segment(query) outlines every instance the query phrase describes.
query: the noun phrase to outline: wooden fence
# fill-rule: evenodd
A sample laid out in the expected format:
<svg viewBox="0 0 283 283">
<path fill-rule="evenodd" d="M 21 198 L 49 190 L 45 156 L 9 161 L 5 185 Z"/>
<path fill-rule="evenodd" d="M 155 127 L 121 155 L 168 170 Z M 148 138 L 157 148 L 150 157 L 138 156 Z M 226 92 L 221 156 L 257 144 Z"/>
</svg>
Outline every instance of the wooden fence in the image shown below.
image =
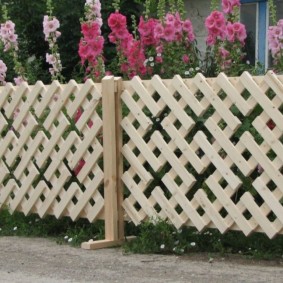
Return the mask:
<svg viewBox="0 0 283 283">
<path fill-rule="evenodd" d="M 0 88 L 0 186 L 0 207 L 8 206 L 11 211 L 21 211 L 26 214 L 36 213 L 41 217 L 50 214 L 57 217 L 68 216 L 75 220 L 82 217 L 92 222 L 98 219 L 105 219 L 106 232 L 104 241 L 83 244 L 83 248 L 96 248 L 116 244 L 123 239 L 123 220 L 133 221 L 137 225 L 148 219 L 167 218 L 177 228 L 185 225 L 194 226 L 200 231 L 209 228 L 216 228 L 222 233 L 231 230 L 240 230 L 246 235 L 256 232 L 265 232 L 270 238 L 283 233 L 283 144 L 283 76 L 269 72 L 264 76 L 253 77 L 247 71 L 239 77 L 228 78 L 222 73 L 216 78 L 206 78 L 200 74 L 191 79 L 183 79 L 178 75 L 170 80 L 163 80 L 156 76 L 146 82 L 136 77 L 131 82 L 107 76 L 100 85 L 89 80 L 84 84 L 78 84 L 73 81 L 64 86 L 55 81 L 48 87 L 39 82 L 34 86 L 23 84 L 19 87 L 9 85 Z"/>
</svg>

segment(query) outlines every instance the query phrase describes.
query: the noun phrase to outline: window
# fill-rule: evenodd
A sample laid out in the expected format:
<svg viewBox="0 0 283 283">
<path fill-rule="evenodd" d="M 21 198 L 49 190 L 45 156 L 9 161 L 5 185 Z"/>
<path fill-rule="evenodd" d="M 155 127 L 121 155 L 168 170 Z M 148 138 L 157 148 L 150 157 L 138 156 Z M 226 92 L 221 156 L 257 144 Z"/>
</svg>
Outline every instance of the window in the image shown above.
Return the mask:
<svg viewBox="0 0 283 283">
<path fill-rule="evenodd" d="M 247 58 L 251 63 L 251 64 L 255 64 L 255 62 L 259 62 L 266 68 L 269 66 L 268 53 L 267 32 L 269 24 L 268 11 L 268 4 L 267 0 L 241 0 L 241 7 L 240 14 L 241 22 L 246 25 L 247 33 L 247 42 L 246 46 Z M 283 18 L 283 0 L 274 0 L 277 12 L 277 19 Z"/>
</svg>

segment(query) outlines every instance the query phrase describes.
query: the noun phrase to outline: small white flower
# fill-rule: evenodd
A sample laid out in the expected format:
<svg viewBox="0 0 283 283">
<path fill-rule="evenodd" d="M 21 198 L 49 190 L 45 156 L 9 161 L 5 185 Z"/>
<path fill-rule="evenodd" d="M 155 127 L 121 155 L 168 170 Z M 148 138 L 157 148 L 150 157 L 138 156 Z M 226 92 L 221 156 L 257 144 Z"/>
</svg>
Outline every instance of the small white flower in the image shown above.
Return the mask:
<svg viewBox="0 0 283 283">
<path fill-rule="evenodd" d="M 40 220 L 38 217 L 35 221 L 35 222 L 39 222 Z"/>
<path fill-rule="evenodd" d="M 183 73 L 187 76 L 190 75 L 190 71 L 185 71 L 185 73 Z"/>
<path fill-rule="evenodd" d="M 247 59 L 246 64 L 250 65 L 250 61 L 248 60 Z"/>
<path fill-rule="evenodd" d="M 174 253 L 176 251 L 176 247 L 174 247 L 173 249 Z"/>
<path fill-rule="evenodd" d="M 241 250 L 237 253 L 241 254 L 243 252 Z"/>
<path fill-rule="evenodd" d="M 196 243 L 195 242 L 191 242 L 190 244 L 192 247 L 196 246 Z"/>
<path fill-rule="evenodd" d="M 143 64 L 145 67 L 147 65 L 148 61 L 148 59 L 146 59 Z"/>
<path fill-rule="evenodd" d="M 32 221 L 29 221 L 30 226 L 32 223 Z"/>
<path fill-rule="evenodd" d="M 182 233 L 182 229 L 178 229 L 177 231 L 180 235 Z"/>
<path fill-rule="evenodd" d="M 151 65 L 149 66 L 154 67 L 155 64 L 153 62 L 149 64 Z"/>
<path fill-rule="evenodd" d="M 179 240 L 177 240 L 177 242 L 176 240 L 174 244 L 177 245 L 179 244 Z"/>
<path fill-rule="evenodd" d="M 67 235 L 63 238 L 66 240 L 68 240 L 69 237 Z"/>
<path fill-rule="evenodd" d="M 160 249 L 164 249 L 165 247 L 165 245 L 163 243 L 160 247 Z"/>
<path fill-rule="evenodd" d="M 154 58 L 153 57 L 149 57 L 148 61 L 149 60 L 151 62 L 155 61 L 154 60 Z"/>
<path fill-rule="evenodd" d="M 2 228 L 0 228 L 0 231 L 2 231 Z"/>
<path fill-rule="evenodd" d="M 180 253 L 184 253 L 184 249 L 180 249 Z"/>
<path fill-rule="evenodd" d="M 193 72 L 194 70 L 195 69 L 191 68 L 190 67 L 189 72 Z"/>
<path fill-rule="evenodd" d="M 198 71 L 201 69 L 198 67 L 196 67 L 195 70 Z"/>
<path fill-rule="evenodd" d="M 160 118 L 156 118 L 156 122 L 159 122 L 160 120 Z"/>
<path fill-rule="evenodd" d="M 160 57 L 163 55 L 161 53 L 156 53 L 158 54 L 155 56 Z"/>
<path fill-rule="evenodd" d="M 69 243 L 73 241 L 72 240 L 74 239 L 70 238 L 68 240 Z"/>
<path fill-rule="evenodd" d="M 16 225 L 13 229 L 15 231 L 18 229 Z"/>
</svg>

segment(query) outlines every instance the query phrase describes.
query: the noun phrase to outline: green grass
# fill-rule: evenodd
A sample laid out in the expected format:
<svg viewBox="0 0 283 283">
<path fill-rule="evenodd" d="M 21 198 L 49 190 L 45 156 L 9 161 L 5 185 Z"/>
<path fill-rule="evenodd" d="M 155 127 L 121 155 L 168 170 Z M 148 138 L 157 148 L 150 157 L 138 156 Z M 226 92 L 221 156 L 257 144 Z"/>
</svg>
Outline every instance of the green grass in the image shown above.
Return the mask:
<svg viewBox="0 0 283 283">
<path fill-rule="evenodd" d="M 57 243 L 61 244 L 65 242 L 73 246 L 79 246 L 83 242 L 92 239 L 102 239 L 104 236 L 104 224 L 102 221 L 98 221 L 94 224 L 90 224 L 87 220 L 81 219 L 76 222 L 72 222 L 71 219 L 66 217 L 59 220 L 52 216 L 47 216 L 46 218 L 42 219 L 35 215 L 26 216 L 22 213 L 17 212 L 12 215 L 5 209 L 0 211 L 0 236 L 14 236 L 37 237 L 47 237 L 52 238 L 57 241 Z"/>
<path fill-rule="evenodd" d="M 126 253 L 151 253 L 174 254 L 180 255 L 194 253 L 218 253 L 219 255 L 234 254 L 239 254 L 245 258 L 273 260 L 282 259 L 283 255 L 283 235 L 279 235 L 275 238 L 271 240 L 264 234 L 260 233 L 255 233 L 247 237 L 242 232 L 232 231 L 228 232 L 223 235 L 214 229 L 208 229 L 200 234 L 195 228 L 185 227 L 178 230 L 165 221 L 159 220 L 154 224 L 150 221 L 142 223 L 140 226 L 136 227 L 131 223 L 126 223 L 125 228 L 125 235 L 137 235 L 136 239 L 125 243 L 122 247 Z M 74 223 L 67 216 L 59 220 L 52 216 L 48 216 L 43 219 L 39 219 L 37 215 L 24 216 L 22 213 L 17 212 L 12 215 L 5 209 L 0 211 L 0 236 L 48 237 L 53 239 L 59 244 L 67 243 L 73 246 L 80 246 L 81 243 L 92 239 L 104 239 L 104 225 L 103 221 L 97 221 L 93 225 L 83 218 Z"/>
</svg>

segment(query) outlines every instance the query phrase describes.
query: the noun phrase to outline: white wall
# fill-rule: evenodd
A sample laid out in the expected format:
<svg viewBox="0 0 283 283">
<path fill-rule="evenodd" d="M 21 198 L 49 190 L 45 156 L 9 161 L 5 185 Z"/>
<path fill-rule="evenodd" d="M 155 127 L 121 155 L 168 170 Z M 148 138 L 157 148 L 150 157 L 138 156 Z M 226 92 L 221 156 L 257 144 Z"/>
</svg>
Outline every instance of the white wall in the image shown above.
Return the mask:
<svg viewBox="0 0 283 283">
<path fill-rule="evenodd" d="M 204 23 L 206 18 L 210 13 L 210 8 L 211 2 L 208 0 L 186 0 L 185 3 L 188 17 L 189 17 L 193 25 L 196 37 L 198 43 L 198 47 L 202 53 L 203 52 L 205 51 L 205 41 L 207 32 L 206 31 Z"/>
</svg>

